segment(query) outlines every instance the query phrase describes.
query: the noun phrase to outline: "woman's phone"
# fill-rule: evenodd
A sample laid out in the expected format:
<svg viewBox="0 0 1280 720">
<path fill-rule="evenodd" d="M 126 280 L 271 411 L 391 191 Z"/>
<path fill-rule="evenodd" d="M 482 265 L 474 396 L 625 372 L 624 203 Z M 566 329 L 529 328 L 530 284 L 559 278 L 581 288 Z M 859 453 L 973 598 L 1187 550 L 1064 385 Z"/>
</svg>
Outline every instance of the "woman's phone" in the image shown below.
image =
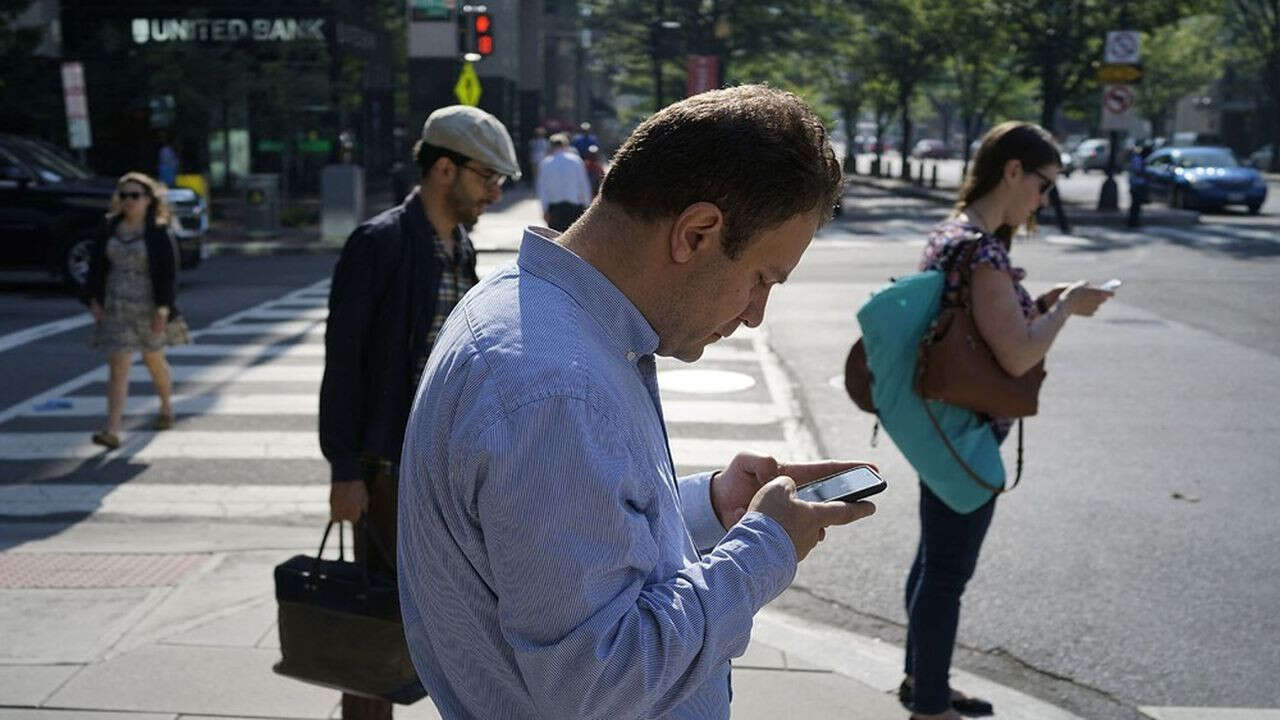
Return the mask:
<svg viewBox="0 0 1280 720">
<path fill-rule="evenodd" d="M 810 502 L 844 501 L 852 503 L 883 491 L 887 488 L 887 483 L 870 467 L 858 467 L 825 477 L 799 488 L 796 492 L 796 498 Z"/>
</svg>

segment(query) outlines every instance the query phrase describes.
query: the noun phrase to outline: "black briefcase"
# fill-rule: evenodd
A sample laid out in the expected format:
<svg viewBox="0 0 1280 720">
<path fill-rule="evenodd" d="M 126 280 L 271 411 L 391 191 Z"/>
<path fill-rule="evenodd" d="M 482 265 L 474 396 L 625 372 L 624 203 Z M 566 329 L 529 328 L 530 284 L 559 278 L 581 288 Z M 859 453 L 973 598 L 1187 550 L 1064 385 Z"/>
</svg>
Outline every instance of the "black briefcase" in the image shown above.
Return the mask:
<svg viewBox="0 0 1280 720">
<path fill-rule="evenodd" d="M 401 619 L 395 576 L 369 569 L 366 562 L 347 562 L 342 544 L 342 533 L 339 525 L 339 560 L 321 560 L 326 541 L 335 523 L 328 523 L 317 556 L 298 555 L 275 567 L 274 574 L 278 612 L 278 625 L 282 659 L 274 667 L 275 673 L 347 693 L 409 705 L 427 695 L 410 658 Z M 375 533 L 369 531 L 367 519 L 356 526 L 371 546 L 382 551 Z"/>
</svg>

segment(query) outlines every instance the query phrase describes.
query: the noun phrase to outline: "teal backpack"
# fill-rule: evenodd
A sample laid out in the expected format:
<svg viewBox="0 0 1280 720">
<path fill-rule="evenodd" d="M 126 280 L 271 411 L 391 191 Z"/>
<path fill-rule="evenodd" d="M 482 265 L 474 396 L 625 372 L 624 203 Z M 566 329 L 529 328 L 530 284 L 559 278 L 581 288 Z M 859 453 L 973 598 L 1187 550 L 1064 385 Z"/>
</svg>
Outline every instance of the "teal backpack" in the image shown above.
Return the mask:
<svg viewBox="0 0 1280 720">
<path fill-rule="evenodd" d="M 871 391 L 879 422 L 931 491 L 955 512 L 965 514 L 974 511 L 991 499 L 995 492 L 980 485 L 961 463 L 960 459 L 987 484 L 1003 488 L 1006 476 L 993 428 L 973 411 L 941 402 L 923 400 L 915 389 L 917 355 L 921 340 L 940 310 L 945 276 L 935 269 L 900 278 L 873 294 L 856 315 L 862 329 L 868 369 L 872 376 Z M 939 435 L 943 432 L 952 447 Z"/>
</svg>

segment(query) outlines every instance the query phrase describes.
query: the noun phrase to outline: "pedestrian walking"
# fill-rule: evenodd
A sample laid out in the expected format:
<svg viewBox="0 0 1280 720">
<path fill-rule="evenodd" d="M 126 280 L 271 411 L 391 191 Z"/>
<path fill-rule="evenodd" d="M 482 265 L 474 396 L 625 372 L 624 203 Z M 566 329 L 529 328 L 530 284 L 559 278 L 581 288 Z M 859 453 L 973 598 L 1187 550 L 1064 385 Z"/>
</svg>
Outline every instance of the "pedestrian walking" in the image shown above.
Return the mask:
<svg viewBox="0 0 1280 720">
<path fill-rule="evenodd" d="M 1022 226 L 1034 227 L 1034 213 L 1043 206 L 1060 170 L 1060 152 L 1049 133 L 1034 124 L 1007 121 L 986 133 L 961 188 L 954 215 L 933 229 L 918 268 L 945 272 L 944 307 L 964 296 L 962 261 L 969 261 L 971 309 L 977 329 L 1008 376 L 1021 377 L 1044 359 L 1059 331 L 1071 315 L 1090 316 L 1112 294 L 1081 281 L 1055 287 L 1034 300 L 1022 285 L 1026 272 L 1012 264 L 1013 233 Z M 915 719 L 960 718 L 960 713 L 991 714 L 991 703 L 950 688 L 948 680 L 962 593 L 973 572 L 994 511 L 996 495 L 963 477 L 963 486 L 921 476 L 919 510 L 921 533 L 916 556 L 907 578 L 905 600 L 908 619 L 905 676 L 898 695 Z M 1013 422 L 1010 418 L 985 417 L 998 442 L 1004 440 Z M 993 462 L 999 464 L 997 445 L 992 443 Z"/>
<path fill-rule="evenodd" d="M 444 321 L 462 297 L 477 281 L 475 252 L 466 231 L 492 203 L 500 199 L 505 179 L 520 177 L 515 149 L 505 128 L 494 116 L 471 106 L 451 106 L 434 111 L 426 121 L 413 155 L 420 172 L 420 183 L 401 203 L 360 225 L 347 240 L 335 267 L 331 285 L 319 418 L 320 447 L 331 467 L 330 516 L 335 521 L 367 522 L 391 557 L 379 557 L 377 551 L 364 545 L 361 531 L 355 533 L 357 559 L 389 572 L 395 571 L 397 468 L 409 408 L 420 374 Z M 341 715 L 347 720 L 391 717 L 390 703 L 344 693 Z"/>
<path fill-rule="evenodd" d="M 178 157 L 167 138 L 164 138 L 157 154 L 157 179 L 167 187 L 175 187 L 178 171 Z"/>
<path fill-rule="evenodd" d="M 761 86 L 743 86 L 700 94 L 665 108 L 641 124 L 616 155 L 597 202 L 564 234 L 526 228 L 516 264 L 486 279 L 468 295 L 442 331 L 415 402 L 402 458 L 400 587 L 406 637 L 424 684 L 443 717 L 604 718 L 627 717 L 700 718 L 729 716 L 730 660 L 746 651 L 754 613 L 786 587 L 827 526 L 851 522 L 872 512 L 870 503 L 809 503 L 795 499 L 794 486 L 856 463 L 779 464 L 772 458 L 740 453 L 723 471 L 676 478 L 662 419 L 655 361 L 658 354 L 693 362 L 714 341 L 761 322 L 770 289 L 787 277 L 830 212 L 842 180 L 821 121 L 795 96 Z"/>
<path fill-rule="evenodd" d="M 188 329 L 175 304 L 177 263 L 177 248 L 172 234 L 170 209 L 165 201 L 165 187 L 144 173 L 130 172 L 119 178 L 105 222 L 92 244 L 89 269 L 83 293 L 94 319 L 91 347 L 106 354 L 109 368 L 107 400 L 108 414 L 106 427 L 92 435 L 92 441 L 110 450 L 119 448 L 123 414 L 128 393 L 129 375 L 134 353 L 140 352 L 159 399 L 158 415 L 153 422 L 154 430 L 168 430 L 175 420 L 171 397 L 171 371 L 164 354 L 165 346 L 190 343 Z"/>
<path fill-rule="evenodd" d="M 1141 226 L 1142 205 L 1147 202 L 1148 182 L 1145 173 L 1146 158 L 1152 151 L 1153 145 L 1147 141 L 1136 146 L 1130 155 L 1127 171 L 1130 196 L 1130 201 L 1127 220 L 1127 227 L 1136 228 Z"/>
<path fill-rule="evenodd" d="M 542 161 L 547 155 L 550 149 L 545 127 L 539 126 L 534 130 L 534 137 L 529 140 L 527 160 L 530 171 L 528 175 L 528 182 L 532 185 L 536 185 L 539 167 Z"/>
<path fill-rule="evenodd" d="M 588 177 L 591 194 L 593 198 L 598 194 L 600 185 L 605 171 L 598 146 L 593 145 L 588 148 L 587 153 L 583 158 L 584 166 Z"/>
<path fill-rule="evenodd" d="M 582 122 L 579 126 L 579 131 L 575 133 L 570 143 L 572 147 L 579 156 L 585 158 L 589 148 L 593 145 L 598 147 L 600 143 L 598 138 L 592 131 L 592 126 L 590 122 Z"/>
<path fill-rule="evenodd" d="M 584 163 L 580 157 L 569 151 L 568 135 L 557 133 L 550 138 L 550 153 L 542 162 L 538 170 L 537 188 L 547 226 L 556 231 L 564 231 L 581 216 L 593 198 Z"/>
</svg>

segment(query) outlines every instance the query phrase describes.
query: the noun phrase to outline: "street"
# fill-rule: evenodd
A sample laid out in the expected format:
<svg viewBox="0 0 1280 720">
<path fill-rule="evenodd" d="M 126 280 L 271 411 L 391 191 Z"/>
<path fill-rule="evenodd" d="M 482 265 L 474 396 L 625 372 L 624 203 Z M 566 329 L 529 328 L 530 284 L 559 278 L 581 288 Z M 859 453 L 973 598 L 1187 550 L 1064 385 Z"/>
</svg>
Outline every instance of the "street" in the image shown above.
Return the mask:
<svg viewBox="0 0 1280 720">
<path fill-rule="evenodd" d="M 1032 293 L 1062 281 L 1124 279 L 1124 285 L 1095 318 L 1072 318 L 1050 354 L 1039 416 L 1027 420 L 1025 484 L 1001 499 L 978 571 L 966 595 L 955 665 L 1088 718 L 1138 718 L 1138 707 L 1280 707 L 1280 630 L 1274 509 L 1280 502 L 1277 406 L 1280 402 L 1280 236 L 1275 235 L 1274 193 L 1260 218 L 1204 216 L 1198 226 L 1125 229 L 1080 225 L 1067 237 L 1044 227 L 1035 238 L 1015 237 L 1014 262 L 1026 268 Z M 36 327 L 84 316 L 78 304 L 44 285 L 8 284 L 0 287 L 0 343 L 8 381 L 0 389 L 0 549 L 74 530 L 130 525 L 131 532 L 173 538 L 185 525 L 250 523 L 296 536 L 321 527 L 327 515 L 328 469 L 316 442 L 316 396 L 322 370 L 327 287 L 335 255 L 215 256 L 184 277 L 177 301 L 195 334 L 194 344 L 171 349 L 178 421 L 174 431 L 147 431 L 157 406 L 144 368 L 134 366 L 124 448 L 106 455 L 88 441 L 105 414 L 105 367 L 87 347 L 88 324 L 22 336 Z M 902 590 L 918 532 L 916 483 L 908 465 L 882 432 L 876 448 L 869 445 L 873 420 L 848 401 L 839 378 L 846 351 L 859 334 L 854 314 L 870 291 L 913 269 L 930 226 L 945 214 L 945 206 L 855 186 L 845 201 L 846 215 L 823 228 L 787 284 L 774 290 L 764 326 L 716 343 L 694 367 L 663 358 L 657 364 L 673 452 L 680 472 L 720 467 L 742 448 L 784 457 L 827 456 L 876 462 L 889 482 L 874 518 L 832 531 L 771 608 L 901 646 L 904 627 Z M 505 250 L 489 243 L 480 257 L 482 274 L 513 259 L 517 223 L 499 213 L 480 220 L 512 233 Z M 63 620 L 34 612 L 30 644 Z M 17 642 L 0 651 L 0 662 L 16 663 L 37 650 Z M 75 679 L 58 692 L 75 697 Z M 1012 466 L 1015 439 L 1003 451 Z"/>
</svg>

